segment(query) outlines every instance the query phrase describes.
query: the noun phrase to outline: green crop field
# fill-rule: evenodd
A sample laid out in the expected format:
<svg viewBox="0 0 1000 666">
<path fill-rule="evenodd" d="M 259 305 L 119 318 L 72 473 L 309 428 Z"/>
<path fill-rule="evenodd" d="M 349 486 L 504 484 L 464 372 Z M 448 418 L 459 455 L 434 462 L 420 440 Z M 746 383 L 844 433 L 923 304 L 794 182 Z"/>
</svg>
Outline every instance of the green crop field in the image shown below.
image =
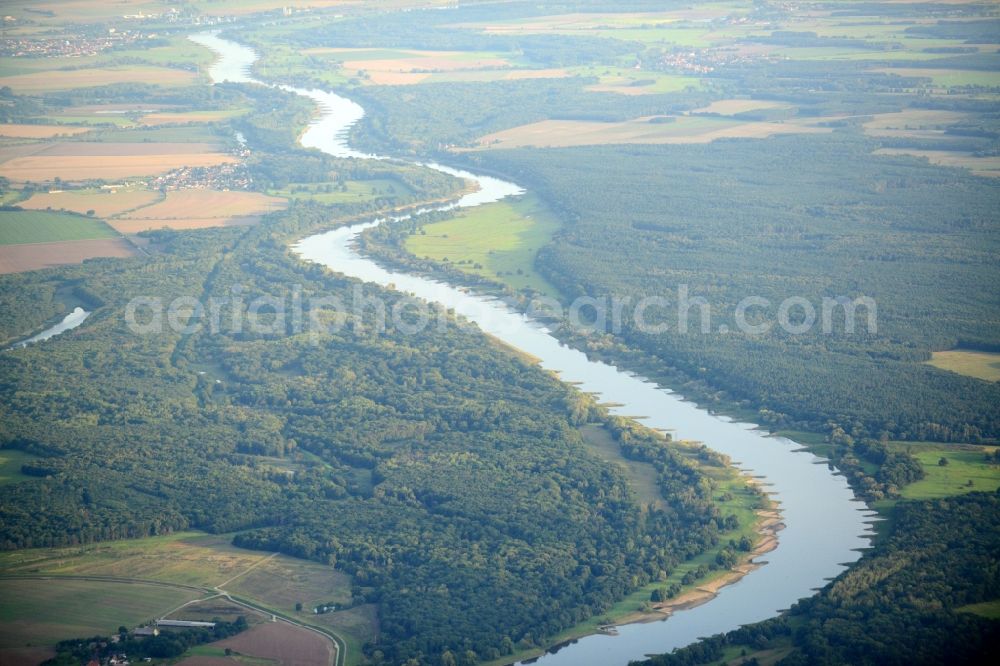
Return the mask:
<svg viewBox="0 0 1000 666">
<path fill-rule="evenodd" d="M 1000 465 L 988 463 L 985 458 L 986 454 L 994 451 L 996 447 L 964 447 L 928 444 L 924 445 L 911 445 L 900 441 L 897 446 L 911 449 L 912 453 L 920 462 L 926 473 L 925 478 L 904 487 L 901 491 L 902 498 L 916 500 L 940 498 L 976 491 L 994 492 L 1000 485 Z M 944 466 L 939 465 L 939 460 L 943 457 L 948 460 L 948 464 Z"/>
<path fill-rule="evenodd" d="M 29 643 L 35 645 L 50 645 L 64 639 L 114 633 L 120 625 L 133 627 L 163 614 L 183 603 L 199 596 L 197 592 L 150 585 L 101 581 L 67 580 L 25 580 L 8 579 L 0 581 L 0 648 L 22 647 Z"/>
<path fill-rule="evenodd" d="M 421 232 L 407 238 L 406 247 L 415 256 L 449 264 L 466 272 L 501 281 L 516 290 L 531 288 L 546 295 L 556 295 L 556 291 L 534 268 L 534 259 L 539 249 L 549 241 L 560 225 L 535 198 L 527 197 L 513 202 L 506 201 L 480 207 L 447 220 L 426 225 Z"/>
<path fill-rule="evenodd" d="M 207 126 L 185 126 L 183 127 L 140 128 L 132 129 L 113 129 L 96 131 L 88 135 L 88 139 L 112 143 L 147 143 L 151 142 L 180 143 L 219 143 L 219 137 Z"/>
<path fill-rule="evenodd" d="M 43 211 L 0 211 L 0 245 L 10 245 L 49 242 L 114 238 L 119 235 L 103 221 L 66 213 Z"/>
<path fill-rule="evenodd" d="M 358 203 L 380 198 L 397 198 L 413 195 L 412 190 L 402 183 L 393 179 L 374 179 L 372 180 L 345 181 L 342 190 L 337 183 L 292 183 L 284 188 L 267 190 L 267 195 L 296 200 L 312 200 L 323 204 Z"/>
</svg>

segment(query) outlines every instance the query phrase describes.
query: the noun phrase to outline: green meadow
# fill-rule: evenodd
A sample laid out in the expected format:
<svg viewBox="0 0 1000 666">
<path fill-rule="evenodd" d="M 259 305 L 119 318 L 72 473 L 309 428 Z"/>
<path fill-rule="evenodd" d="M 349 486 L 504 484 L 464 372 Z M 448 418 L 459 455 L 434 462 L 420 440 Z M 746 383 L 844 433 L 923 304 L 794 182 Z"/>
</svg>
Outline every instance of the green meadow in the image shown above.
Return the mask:
<svg viewBox="0 0 1000 666">
<path fill-rule="evenodd" d="M 32 477 L 25 475 L 21 472 L 21 467 L 25 463 L 37 460 L 37 457 L 21 451 L 12 449 L 0 449 L 0 485 L 4 485 L 32 479 Z"/>
<path fill-rule="evenodd" d="M 60 579 L 53 578 L 48 580 L 26 579 L 0 579 L 0 649 L 22 647 L 29 645 L 51 645 L 61 640 L 82 636 L 107 635 L 116 631 L 119 626 L 134 627 L 168 612 L 183 603 L 201 596 L 196 591 L 142 584 Z"/>
<path fill-rule="evenodd" d="M 415 256 L 441 262 L 469 273 L 501 281 L 515 290 L 530 288 L 548 296 L 555 296 L 558 292 L 535 270 L 534 259 L 539 249 L 549 242 L 559 227 L 558 223 L 535 198 L 528 196 L 515 201 L 505 201 L 479 207 L 448 220 L 425 225 L 421 230 L 407 239 L 405 248 Z"/>
<path fill-rule="evenodd" d="M 266 192 L 271 196 L 280 197 L 296 200 L 310 200 L 325 204 L 356 203 L 382 198 L 397 198 L 413 195 L 412 190 L 402 183 L 394 179 L 387 178 L 381 179 L 344 181 L 343 186 L 336 183 L 292 183 L 283 188 L 271 189 Z"/>
<path fill-rule="evenodd" d="M 976 491 L 995 492 L 1000 485 L 1000 465 L 989 463 L 985 458 L 987 453 L 992 453 L 996 447 L 969 447 L 954 445 L 919 444 L 910 446 L 911 452 L 920 462 L 925 472 L 925 478 L 908 485 L 901 490 L 902 498 L 916 500 L 941 498 Z M 947 460 L 948 465 L 940 465 L 939 461 L 943 458 Z M 902 447 L 907 447 L 908 443 L 897 443 Z"/>
<path fill-rule="evenodd" d="M 102 221 L 68 213 L 43 211 L 0 210 L 0 245 L 10 245 L 49 242 L 112 238 L 118 237 L 117 233 Z"/>
</svg>

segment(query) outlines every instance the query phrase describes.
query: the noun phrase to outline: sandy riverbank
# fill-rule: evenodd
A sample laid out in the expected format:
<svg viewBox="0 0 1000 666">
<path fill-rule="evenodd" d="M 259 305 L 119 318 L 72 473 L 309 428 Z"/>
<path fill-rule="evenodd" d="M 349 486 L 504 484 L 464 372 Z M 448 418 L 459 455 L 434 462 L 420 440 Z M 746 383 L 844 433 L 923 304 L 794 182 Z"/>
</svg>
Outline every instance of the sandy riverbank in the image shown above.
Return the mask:
<svg viewBox="0 0 1000 666">
<path fill-rule="evenodd" d="M 746 554 L 741 563 L 729 571 L 670 600 L 654 604 L 649 611 L 639 611 L 620 618 L 616 625 L 660 621 L 669 617 L 676 611 L 695 607 L 713 600 L 722 588 L 735 583 L 754 570 L 764 565 L 756 559 L 775 549 L 778 544 L 777 532 L 784 528 L 780 513 L 777 509 L 757 510 L 758 521 L 755 531 L 760 538 L 753 550 Z M 614 633 L 614 627 L 606 627 L 605 632 Z"/>
</svg>

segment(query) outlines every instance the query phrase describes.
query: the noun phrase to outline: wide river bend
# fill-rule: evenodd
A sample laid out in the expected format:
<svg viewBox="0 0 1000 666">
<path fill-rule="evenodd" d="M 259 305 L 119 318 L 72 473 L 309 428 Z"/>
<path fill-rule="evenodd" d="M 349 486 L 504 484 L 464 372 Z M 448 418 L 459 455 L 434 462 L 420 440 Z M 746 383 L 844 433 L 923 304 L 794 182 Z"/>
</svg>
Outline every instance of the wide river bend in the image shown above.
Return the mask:
<svg viewBox="0 0 1000 666">
<path fill-rule="evenodd" d="M 612 406 L 612 413 L 625 416 L 646 415 L 640 419 L 647 426 L 671 431 L 680 439 L 697 440 L 737 461 L 740 467 L 761 480 L 780 507 L 785 528 L 779 533 L 778 546 L 766 556 L 766 564 L 724 589 L 708 603 L 675 613 L 666 621 L 622 625 L 616 635 L 592 634 L 533 662 L 545 666 L 597 666 L 624 665 L 647 654 L 668 652 L 703 637 L 771 617 L 819 588 L 860 557 L 858 549 L 869 546 L 873 514 L 855 499 L 844 478 L 830 470 L 825 461 L 805 451 L 788 439 L 772 436 L 753 425 L 710 413 L 647 379 L 605 363 L 589 360 L 581 351 L 563 345 L 543 326 L 499 301 L 424 277 L 387 270 L 355 249 L 359 233 L 386 220 L 376 220 L 310 236 L 293 247 L 302 258 L 360 280 L 396 289 L 445 306 L 507 344 L 539 359 L 541 366 Z M 301 137 L 301 144 L 341 158 L 390 159 L 355 151 L 347 144 L 350 127 L 364 116 L 364 109 L 352 101 L 331 92 L 280 86 L 283 90 L 315 100 L 320 112 Z M 257 56 L 251 49 L 209 32 L 190 37 L 220 56 L 210 71 L 213 80 L 266 84 L 251 77 L 250 68 Z M 477 182 L 479 190 L 444 208 L 472 207 L 523 194 L 524 190 L 515 184 L 427 162 L 424 166 Z"/>
</svg>

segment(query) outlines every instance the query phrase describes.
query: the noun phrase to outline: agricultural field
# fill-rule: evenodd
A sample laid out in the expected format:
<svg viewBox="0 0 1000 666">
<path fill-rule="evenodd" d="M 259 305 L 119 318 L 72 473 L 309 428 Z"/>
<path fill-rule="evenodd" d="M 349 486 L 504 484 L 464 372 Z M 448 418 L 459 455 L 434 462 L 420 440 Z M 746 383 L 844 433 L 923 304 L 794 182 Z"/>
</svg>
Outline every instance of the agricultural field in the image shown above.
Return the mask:
<svg viewBox="0 0 1000 666">
<path fill-rule="evenodd" d="M 34 194 L 28 199 L 18 204 L 21 208 L 36 210 L 63 210 L 83 214 L 93 211 L 95 216 L 102 218 L 109 218 L 137 208 L 151 204 L 161 199 L 162 195 L 158 192 L 144 189 L 105 189 L 90 188 L 79 190 L 46 192 Z"/>
<path fill-rule="evenodd" d="M 339 606 L 351 605 L 351 578 L 331 567 L 312 562 L 285 557 L 276 557 L 268 559 L 239 577 L 226 584 L 227 591 L 260 601 L 268 606 L 289 614 L 294 612 L 297 603 L 301 603 L 306 614 L 311 615 L 314 608 L 332 602 Z"/>
<path fill-rule="evenodd" d="M 176 229 L 192 229 L 257 223 L 261 215 L 284 208 L 286 200 L 254 192 L 189 189 L 168 191 L 164 200 L 131 211 L 109 220 L 109 224 L 123 234 L 130 234 L 149 229 L 169 228 Z"/>
<path fill-rule="evenodd" d="M 426 83 L 509 80 L 536 78 L 559 78 L 570 76 L 570 72 L 564 69 L 529 69 L 519 58 L 506 54 L 466 51 L 432 51 L 401 49 L 356 49 L 323 47 L 306 49 L 302 55 L 312 58 L 323 58 L 339 69 L 334 70 L 341 79 L 372 85 L 411 85 Z M 295 54 L 287 54 L 285 63 L 295 61 Z"/>
<path fill-rule="evenodd" d="M 77 105 L 49 110 L 45 120 L 62 124 L 71 123 L 77 125 L 84 125 L 86 129 L 92 126 L 102 126 L 124 128 L 136 127 L 143 116 L 177 111 L 176 106 L 135 102 L 133 103 L 96 104 Z"/>
<path fill-rule="evenodd" d="M 283 188 L 269 190 L 267 195 L 285 199 L 314 201 L 325 204 L 354 203 L 368 201 L 380 198 L 390 198 L 411 196 L 413 192 L 399 180 L 387 179 L 351 180 L 341 183 L 292 183 Z"/>
<path fill-rule="evenodd" d="M 81 134 L 87 132 L 90 128 L 59 125 L 46 125 L 3 123 L 0 126 L 0 136 L 14 138 L 43 139 Z"/>
<path fill-rule="evenodd" d="M 530 288 L 547 295 L 556 295 L 556 290 L 534 269 L 534 259 L 539 249 L 550 241 L 560 225 L 535 198 L 526 197 L 512 202 L 499 202 L 464 212 L 451 219 L 426 225 L 417 233 L 406 238 L 406 249 L 416 257 L 442 262 L 469 273 L 501 281 L 516 290 Z"/>
<path fill-rule="evenodd" d="M 587 86 L 586 90 L 594 92 L 608 92 L 626 95 L 662 94 L 681 91 L 687 88 L 701 88 L 701 81 L 697 77 L 653 72 L 631 68 L 603 67 L 591 66 L 572 68 L 572 73 L 578 76 L 598 78 L 598 83 Z"/>
<path fill-rule="evenodd" d="M 606 37 L 649 44 L 656 43 L 674 44 L 682 46 L 706 46 L 711 43 L 712 29 L 706 22 L 729 15 L 743 15 L 749 10 L 745 4 L 724 3 L 706 3 L 697 7 L 659 12 L 629 13 L 572 13 L 484 23 L 459 24 L 454 27 L 480 30 L 485 33 L 496 35 L 516 35 L 551 34 Z"/>
<path fill-rule="evenodd" d="M 908 155 L 927 159 L 930 163 L 945 166 L 969 169 L 973 174 L 986 177 L 1000 177 L 1000 157 L 976 154 L 970 151 L 932 149 L 934 140 L 943 143 L 953 137 L 945 132 L 949 126 L 974 123 L 976 118 L 971 114 L 952 111 L 917 109 L 909 109 L 901 112 L 878 114 L 863 125 L 865 133 L 871 136 L 914 141 L 921 147 L 895 147 L 877 149 L 874 154 L 889 155 Z"/>
<path fill-rule="evenodd" d="M 972 115 L 963 112 L 924 109 L 910 109 L 899 112 L 874 115 L 871 120 L 864 123 L 863 127 L 866 134 L 878 137 L 933 139 L 943 137 L 945 128 L 956 123 L 972 121 Z"/>
<path fill-rule="evenodd" d="M 65 241 L 116 238 L 117 234 L 102 221 L 80 215 L 57 212 L 4 210 L 0 212 L 0 246 Z"/>
<path fill-rule="evenodd" d="M 8 86 L 17 94 L 30 95 L 82 88 L 102 86 L 124 83 L 146 83 L 153 82 L 162 86 L 184 86 L 194 84 L 199 76 L 191 71 L 163 67 L 130 66 L 126 67 L 104 67 L 87 69 L 59 70 L 0 76 L 0 87 Z"/>
<path fill-rule="evenodd" d="M 346 642 L 348 659 L 349 664 L 355 663 L 356 657 L 361 654 L 363 645 L 379 634 L 378 607 L 374 604 L 366 604 L 335 612 L 310 616 L 299 616 L 304 620 L 334 632 Z"/>
<path fill-rule="evenodd" d="M 125 239 L 119 238 L 100 239 L 9 245 L 0 245 L 0 274 L 24 272 L 68 264 L 78 264 L 88 259 L 99 258 L 127 258 L 135 256 L 135 247 Z"/>
<path fill-rule="evenodd" d="M 911 451 L 923 466 L 926 477 L 904 487 L 901 492 L 902 498 L 913 500 L 934 499 L 963 494 L 974 491 L 995 492 L 1000 485 L 1000 465 L 986 461 L 986 455 L 994 452 L 996 447 L 978 446 L 946 445 L 897 442 L 897 446 Z M 942 458 L 948 460 L 946 465 L 939 464 Z"/>
<path fill-rule="evenodd" d="M 151 142 L 87 143 L 50 143 L 0 148 L 0 176 L 19 182 L 31 181 L 38 182 L 50 181 L 59 178 L 65 181 L 104 179 L 114 180 L 134 176 L 146 176 L 160 174 L 182 167 L 201 167 L 238 162 L 236 157 L 219 151 L 215 145 L 206 143 L 155 143 Z"/>
<path fill-rule="evenodd" d="M 5 654 L 29 647 L 53 645 L 61 639 L 114 633 L 120 625 L 134 627 L 199 596 L 196 591 L 147 584 L 78 580 L 2 579 L 0 583 L 0 662 L 7 663 Z"/>
<path fill-rule="evenodd" d="M 139 120 L 143 125 L 154 126 L 180 124 L 205 123 L 213 123 L 227 120 L 247 114 L 250 109 L 242 108 L 235 109 L 191 111 L 172 112 L 164 111 L 145 114 Z"/>
<path fill-rule="evenodd" d="M 210 644 L 209 648 L 221 649 L 224 657 L 226 647 L 237 653 L 251 657 L 250 663 L 269 663 L 284 666 L 332 666 L 336 655 L 336 651 L 331 641 L 317 632 L 283 623 L 270 622 L 258 625 L 235 636 Z M 180 663 L 189 666 L 213 666 L 217 664 L 233 664 L 232 660 L 226 659 L 217 662 L 218 655 L 213 655 L 210 651 L 202 649 L 203 656 L 192 657 Z M 213 661 L 205 661 L 206 657 Z"/>
<path fill-rule="evenodd" d="M 939 150 L 924 150 L 909 148 L 880 148 L 875 151 L 875 155 L 908 155 L 925 159 L 932 164 L 943 166 L 968 169 L 975 175 L 994 178 L 1000 177 L 1000 156 L 978 156 L 959 151 Z"/>
<path fill-rule="evenodd" d="M 951 350 L 951 351 L 932 352 L 932 359 L 927 363 L 937 368 L 989 381 L 1000 381 L 1000 353 L 974 351 L 968 350 Z"/>
<path fill-rule="evenodd" d="M 780 122 L 741 121 L 736 119 L 707 116 L 660 116 L 651 118 L 639 118 L 621 122 L 606 122 L 563 120 L 546 120 L 487 135 L 479 139 L 480 149 L 504 149 L 524 147 L 562 147 L 613 144 L 675 144 L 706 143 L 725 138 L 762 138 L 782 134 L 815 134 L 831 132 L 830 128 L 817 126 L 820 119 L 808 119 Z"/>
<path fill-rule="evenodd" d="M 84 546 L 25 550 L 0 553 L 0 575 L 15 576 L 34 575 L 111 577 L 207 588 L 220 587 L 238 596 L 306 622 L 344 630 L 359 648 L 375 632 L 374 610 L 360 607 L 316 616 L 312 611 L 315 606 L 332 602 L 347 606 L 351 600 L 351 578 L 326 565 L 276 554 L 238 548 L 231 545 L 232 534 L 214 535 L 197 532 L 183 532 L 162 536 L 106 542 Z M 206 601 L 188 606 L 172 616 L 187 619 L 212 619 L 197 616 L 211 611 L 199 610 L 203 605 L 214 608 L 222 601 Z M 161 615 L 199 596 L 195 592 L 158 610 Z M 56 634 L 55 640 L 89 633 L 64 633 Z M 303 603 L 303 612 L 295 612 L 296 603 Z M 140 618 L 136 623 L 153 616 L 149 614 Z M 240 650 L 246 654 L 257 654 L 246 650 Z"/>
<path fill-rule="evenodd" d="M 691 111 L 690 114 L 715 114 L 727 116 L 731 116 L 748 112 L 771 109 L 779 109 L 790 108 L 790 104 L 769 100 L 741 99 L 726 99 L 715 101 L 708 105 Z"/>
<path fill-rule="evenodd" d="M 219 585 L 263 562 L 269 554 L 230 546 L 231 535 L 209 535 L 193 531 L 140 539 L 105 542 L 79 547 L 37 549 L 0 553 L 0 574 L 20 574 L 33 573 L 82 576 L 108 576 L 122 578 L 132 578 L 206 587 Z"/>
<path fill-rule="evenodd" d="M 878 68 L 873 71 L 884 73 L 896 74 L 903 77 L 922 77 L 931 79 L 933 85 L 946 88 L 968 86 L 1000 87 L 1000 72 L 989 71 L 931 68 L 891 67 L 893 68 Z"/>
</svg>

